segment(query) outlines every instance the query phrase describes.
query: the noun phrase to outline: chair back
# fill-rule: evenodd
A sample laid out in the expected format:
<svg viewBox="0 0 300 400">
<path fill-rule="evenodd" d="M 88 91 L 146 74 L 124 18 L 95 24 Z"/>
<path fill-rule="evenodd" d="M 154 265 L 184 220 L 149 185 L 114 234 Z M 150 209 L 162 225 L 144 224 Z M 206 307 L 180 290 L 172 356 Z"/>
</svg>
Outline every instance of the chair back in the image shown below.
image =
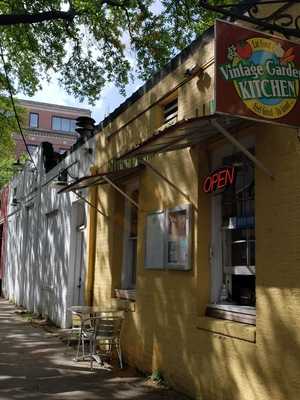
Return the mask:
<svg viewBox="0 0 300 400">
<path fill-rule="evenodd" d="M 94 327 L 94 335 L 96 339 L 100 339 L 112 340 L 120 338 L 121 330 L 124 318 L 122 315 L 108 315 L 104 316 L 92 318 L 92 323 Z"/>
<path fill-rule="evenodd" d="M 75 314 L 72 313 L 72 329 L 80 329 L 81 325 L 81 319 L 79 315 Z"/>
<path fill-rule="evenodd" d="M 90 315 L 88 314 L 84 314 L 80 315 L 72 313 L 72 329 L 71 327 L 72 332 L 77 333 L 75 332 L 80 332 L 84 330 L 91 330 L 92 328 L 91 324 Z"/>
</svg>

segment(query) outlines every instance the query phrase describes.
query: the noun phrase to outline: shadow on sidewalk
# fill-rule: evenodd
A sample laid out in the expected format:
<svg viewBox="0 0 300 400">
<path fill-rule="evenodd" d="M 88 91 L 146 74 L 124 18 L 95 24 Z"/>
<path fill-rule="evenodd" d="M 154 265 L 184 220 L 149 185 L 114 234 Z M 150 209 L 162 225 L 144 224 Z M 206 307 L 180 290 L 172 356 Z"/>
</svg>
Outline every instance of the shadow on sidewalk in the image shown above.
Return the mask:
<svg viewBox="0 0 300 400">
<path fill-rule="evenodd" d="M 42 399 L 103 400 L 115 399 L 152 400 L 168 399 L 173 400 L 188 400 L 184 396 L 170 390 L 153 388 L 145 384 L 145 378 L 138 375 L 135 370 L 127 368 L 123 370 L 115 368 L 111 371 L 99 368 L 91 371 L 89 367 L 89 362 L 73 362 L 74 349 L 63 344 L 59 337 L 45 331 L 40 327 L 33 326 L 15 313 L 16 308 L 0 298 L 0 400 L 23 399 Z"/>
</svg>

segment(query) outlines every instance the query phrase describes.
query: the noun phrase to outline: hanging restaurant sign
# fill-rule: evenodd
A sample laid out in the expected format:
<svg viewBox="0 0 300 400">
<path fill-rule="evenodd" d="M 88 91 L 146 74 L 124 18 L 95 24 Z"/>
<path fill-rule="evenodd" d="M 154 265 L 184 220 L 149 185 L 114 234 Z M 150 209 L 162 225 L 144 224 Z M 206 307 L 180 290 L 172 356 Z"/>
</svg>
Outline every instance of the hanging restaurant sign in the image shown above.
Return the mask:
<svg viewBox="0 0 300 400">
<path fill-rule="evenodd" d="M 294 126 L 300 126 L 300 108 L 299 91 L 300 69 L 300 45 L 260 32 L 244 28 L 237 25 L 218 20 L 215 27 L 216 39 L 216 112 L 272 122 Z"/>
<path fill-rule="evenodd" d="M 234 166 L 225 166 L 220 168 L 219 168 L 207 176 L 205 178 L 203 182 L 202 188 L 205 193 L 221 193 L 227 188 L 233 185 L 235 181 L 236 173 Z"/>
</svg>

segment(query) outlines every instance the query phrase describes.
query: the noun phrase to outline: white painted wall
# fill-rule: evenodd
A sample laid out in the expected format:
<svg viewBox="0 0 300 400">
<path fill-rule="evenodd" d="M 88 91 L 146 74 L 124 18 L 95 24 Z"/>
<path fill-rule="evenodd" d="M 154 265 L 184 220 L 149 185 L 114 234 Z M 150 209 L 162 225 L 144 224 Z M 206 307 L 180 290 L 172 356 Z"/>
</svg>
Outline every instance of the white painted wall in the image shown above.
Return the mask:
<svg viewBox="0 0 300 400">
<path fill-rule="evenodd" d="M 10 194 L 8 214 L 8 230 L 5 275 L 3 281 L 3 291 L 6 297 L 29 310 L 46 315 L 59 326 L 64 328 L 70 326 L 70 313 L 67 309 L 79 298 L 74 291 L 77 285 L 78 269 L 78 240 L 82 237 L 82 262 L 85 266 L 86 246 L 86 230 L 83 226 L 78 237 L 76 211 L 78 207 L 78 198 L 74 193 L 57 194 L 58 190 L 53 183 L 59 172 L 74 163 L 69 169 L 70 174 L 76 178 L 90 174 L 90 168 L 95 162 L 95 136 L 69 155 L 54 168 L 45 175 L 42 161 L 41 148 L 35 153 L 34 158 L 38 171 L 33 171 L 32 164 L 28 162 L 25 168 L 12 180 Z M 17 198 L 20 202 L 17 207 L 12 205 L 13 196 Z M 93 149 L 92 155 L 87 151 L 88 147 Z M 82 190 L 81 194 L 86 197 L 87 193 Z M 87 206 L 85 202 L 85 213 L 87 214 Z M 81 273 L 83 280 L 85 273 Z M 69 183 L 73 180 L 69 177 Z"/>
</svg>

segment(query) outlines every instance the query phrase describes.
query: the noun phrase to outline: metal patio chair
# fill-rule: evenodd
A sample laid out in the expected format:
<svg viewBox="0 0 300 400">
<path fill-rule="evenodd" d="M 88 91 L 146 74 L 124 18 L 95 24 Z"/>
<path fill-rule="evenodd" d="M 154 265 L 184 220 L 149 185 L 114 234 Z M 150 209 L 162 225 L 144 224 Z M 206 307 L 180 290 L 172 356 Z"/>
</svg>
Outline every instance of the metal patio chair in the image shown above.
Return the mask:
<svg viewBox="0 0 300 400">
<path fill-rule="evenodd" d="M 88 355 L 85 354 L 85 349 L 86 345 L 90 340 L 90 333 L 92 328 L 89 314 L 80 314 L 82 315 L 72 314 L 72 328 L 70 329 L 70 333 L 68 337 L 68 346 L 73 338 L 77 340 L 77 348 L 76 355 L 74 359 L 75 361 L 79 361 L 80 359 L 84 360 Z M 81 355 L 79 354 L 81 349 Z"/>
<path fill-rule="evenodd" d="M 93 327 L 92 333 L 90 339 L 90 355 L 91 369 L 93 369 L 93 364 L 94 360 L 99 363 L 103 364 L 102 357 L 107 357 L 111 358 L 113 351 L 116 351 L 121 369 L 123 367 L 122 354 L 120 340 L 121 330 L 124 318 L 124 315 L 120 313 L 116 314 L 114 313 L 111 315 L 104 315 L 97 317 L 91 318 L 91 324 Z M 97 346 L 99 350 L 97 352 Z"/>
</svg>

